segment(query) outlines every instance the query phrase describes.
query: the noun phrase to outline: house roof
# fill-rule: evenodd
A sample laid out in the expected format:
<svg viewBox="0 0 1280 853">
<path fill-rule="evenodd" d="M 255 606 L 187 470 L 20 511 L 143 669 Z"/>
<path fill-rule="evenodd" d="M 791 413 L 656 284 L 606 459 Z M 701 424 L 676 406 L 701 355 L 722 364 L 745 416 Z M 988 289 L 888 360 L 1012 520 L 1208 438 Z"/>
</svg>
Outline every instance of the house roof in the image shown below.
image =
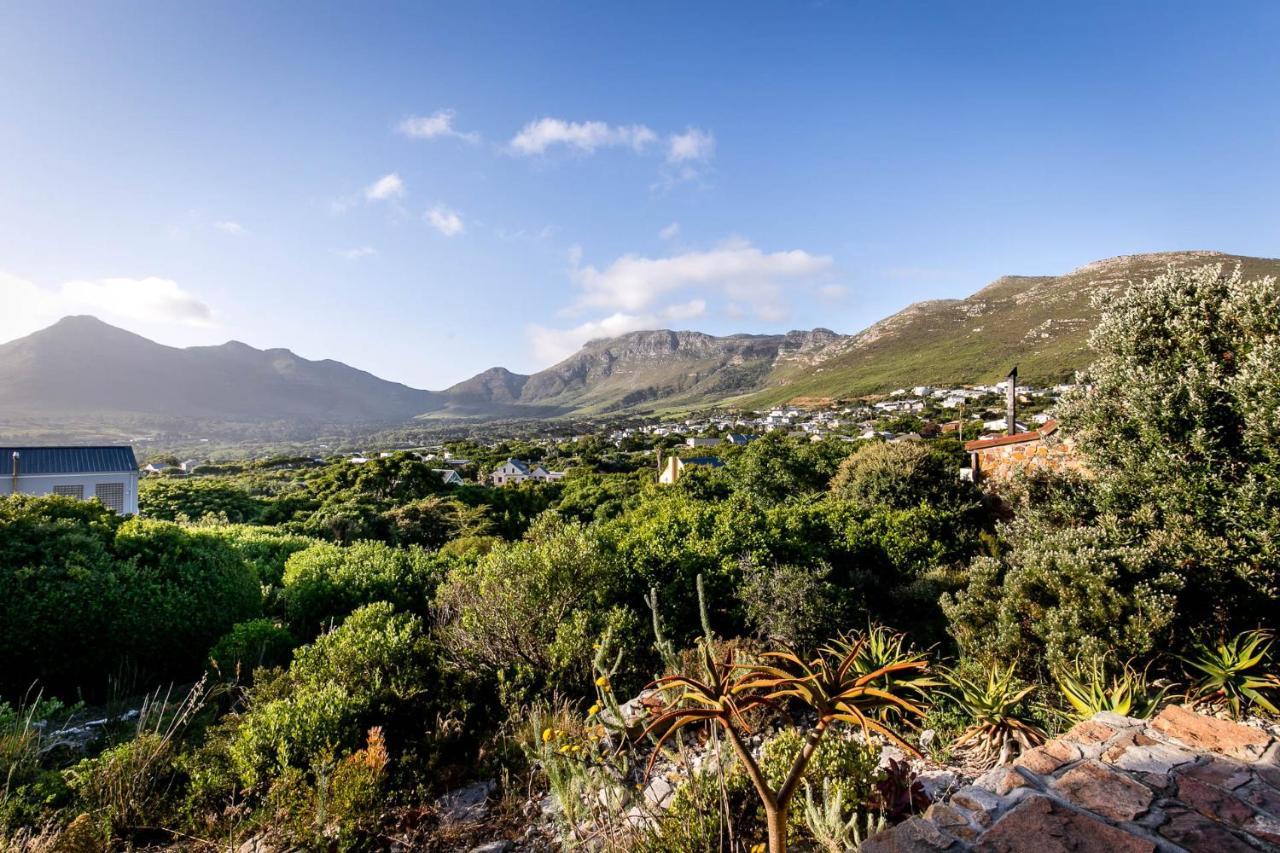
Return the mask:
<svg viewBox="0 0 1280 853">
<path fill-rule="evenodd" d="M 685 465 L 704 465 L 716 468 L 724 466 L 724 462 L 717 457 L 707 456 L 702 456 L 698 457 L 681 457 L 681 462 Z"/>
<path fill-rule="evenodd" d="M 1036 430 L 1010 435 L 971 440 L 964 445 L 966 451 L 978 451 L 995 447 L 1028 442 L 1041 439 L 1051 434 L 1057 430 L 1058 424 L 1056 420 L 1050 420 Z"/>
<path fill-rule="evenodd" d="M 527 464 L 520 460 L 512 458 L 508 458 L 504 464 L 508 464 L 513 466 L 523 474 L 529 474 L 530 470 Z"/>
<path fill-rule="evenodd" d="M 124 472 L 137 472 L 138 466 L 133 450 L 130 446 L 47 446 L 43 447 L 0 447 L 0 473 L 7 475 L 12 474 L 12 459 L 15 452 L 19 454 L 19 475 L 30 475 Z"/>
</svg>

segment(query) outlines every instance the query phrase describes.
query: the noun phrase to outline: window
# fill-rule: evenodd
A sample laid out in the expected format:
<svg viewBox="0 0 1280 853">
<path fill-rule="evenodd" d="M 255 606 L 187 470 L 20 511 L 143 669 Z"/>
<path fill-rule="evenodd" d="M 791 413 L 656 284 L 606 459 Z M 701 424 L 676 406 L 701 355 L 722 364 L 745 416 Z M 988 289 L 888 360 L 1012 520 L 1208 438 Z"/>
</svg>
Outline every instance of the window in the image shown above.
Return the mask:
<svg viewBox="0 0 1280 853">
<path fill-rule="evenodd" d="M 53 494 L 70 497 L 82 500 L 84 499 L 84 485 L 57 485 L 53 487 Z"/>
<path fill-rule="evenodd" d="M 124 514 L 124 483 L 100 483 L 95 486 L 95 497 L 107 507 L 120 514 Z"/>
</svg>

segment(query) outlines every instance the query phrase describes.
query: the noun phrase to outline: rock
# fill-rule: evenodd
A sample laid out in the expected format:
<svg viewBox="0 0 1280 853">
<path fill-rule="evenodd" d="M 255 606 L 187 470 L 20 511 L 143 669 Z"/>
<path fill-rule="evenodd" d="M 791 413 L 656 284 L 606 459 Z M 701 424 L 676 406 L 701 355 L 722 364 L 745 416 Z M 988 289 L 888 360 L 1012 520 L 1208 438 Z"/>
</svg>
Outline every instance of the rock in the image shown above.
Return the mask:
<svg viewBox="0 0 1280 853">
<path fill-rule="evenodd" d="M 470 848 L 469 853 L 509 853 L 515 849 L 515 845 L 512 841 L 506 840 L 497 840 Z"/>
<path fill-rule="evenodd" d="M 1053 790 L 1073 804 L 1114 821 L 1131 821 L 1148 810 L 1153 800 L 1153 794 L 1147 787 L 1094 761 L 1089 761 L 1070 770 L 1051 784 Z"/>
<path fill-rule="evenodd" d="M 1114 727 L 1093 718 L 1078 723 L 1061 737 L 1063 739 L 1079 745 L 1095 745 L 1103 743 L 1116 734 L 1118 730 Z"/>
<path fill-rule="evenodd" d="M 1125 716 L 1109 711 L 1103 711 L 1094 715 L 1091 720 L 1118 730 L 1136 727 L 1144 725 L 1143 721 Z"/>
<path fill-rule="evenodd" d="M 1024 753 L 1015 762 L 1016 766 L 1024 767 L 1037 774 L 1044 775 L 1052 773 L 1067 763 L 1078 760 L 1083 756 L 1080 750 L 1073 744 L 1060 739 L 1054 739 L 1041 746 Z"/>
<path fill-rule="evenodd" d="M 650 779 L 643 792 L 643 799 L 653 807 L 664 807 L 673 794 L 675 789 L 671 782 L 661 776 Z"/>
<path fill-rule="evenodd" d="M 1253 836 L 1280 847 L 1280 821 L 1272 817 L 1259 815 L 1244 824 L 1242 828 Z"/>
<path fill-rule="evenodd" d="M 979 832 L 971 825 L 967 813 L 943 803 L 934 803 L 929 806 L 923 817 L 942 829 L 946 832 L 959 838 L 972 840 Z"/>
<path fill-rule="evenodd" d="M 1205 762 L 1179 768 L 1176 773 L 1180 777 L 1189 777 L 1228 791 L 1234 790 L 1251 781 L 1253 775 L 1247 766 L 1231 760 L 1210 755 Z"/>
<path fill-rule="evenodd" d="M 976 787 L 982 788 L 1000 796 L 1007 795 L 1010 791 L 1020 788 L 1029 787 L 1036 783 L 1031 777 L 1025 774 L 1025 770 L 1017 767 L 996 767 L 973 782 Z"/>
<path fill-rule="evenodd" d="M 983 853 L 1100 853 L 1154 853 L 1157 848 L 1154 842 L 1128 833 L 1043 796 L 1036 795 L 1027 798 L 1012 809 L 980 836 L 973 850 Z"/>
<path fill-rule="evenodd" d="M 1169 705 L 1151 723 L 1153 728 L 1192 747 L 1247 760 L 1256 760 L 1262 756 L 1272 739 L 1263 731 L 1231 722 L 1198 714 L 1184 706 Z"/>
<path fill-rule="evenodd" d="M 919 749 L 923 752 L 927 751 L 936 738 L 936 731 L 930 728 L 922 730 L 919 736 L 918 743 Z"/>
<path fill-rule="evenodd" d="M 951 800 L 952 804 L 969 810 L 974 813 L 975 818 L 979 824 L 984 826 L 989 825 L 992 819 L 992 814 L 1001 808 L 1001 799 L 991 792 L 973 785 L 962 788 L 953 794 Z"/>
<path fill-rule="evenodd" d="M 492 780 L 484 780 L 451 791 L 436 800 L 435 806 L 441 813 L 443 819 L 455 822 L 479 821 L 488 813 L 488 799 L 498 785 Z"/>
<path fill-rule="evenodd" d="M 865 841 L 859 848 L 859 853 L 933 853 L 954 848 L 958 849 L 960 845 L 956 840 L 946 835 L 932 823 L 919 817 L 912 817 L 904 822 L 882 832 Z"/>
<path fill-rule="evenodd" d="M 1160 835 L 1190 851 L 1213 851 L 1213 853 L 1257 853 L 1254 848 L 1222 826 L 1191 810 L 1180 808 L 1168 809 L 1169 820 L 1157 830 Z"/>
<path fill-rule="evenodd" d="M 1236 795 L 1271 817 L 1280 819 L 1280 793 L 1269 787 L 1261 784 L 1257 784 L 1235 791 Z"/>
<path fill-rule="evenodd" d="M 1168 744 L 1154 742 L 1148 745 L 1121 745 L 1107 750 L 1102 756 L 1102 760 L 1122 770 L 1150 774 L 1157 777 L 1166 775 L 1176 767 L 1193 762 L 1196 758 L 1195 754 Z"/>
<path fill-rule="evenodd" d="M 1253 809 L 1233 795 L 1194 778 L 1184 777 L 1179 780 L 1178 789 L 1178 798 L 1181 802 L 1207 817 L 1239 825 L 1246 823 L 1254 814 Z"/>
<path fill-rule="evenodd" d="M 960 785 L 960 778 L 955 772 L 948 770 L 931 770 L 920 773 L 917 778 L 926 793 L 932 801 L 940 801 L 946 794 Z"/>
</svg>

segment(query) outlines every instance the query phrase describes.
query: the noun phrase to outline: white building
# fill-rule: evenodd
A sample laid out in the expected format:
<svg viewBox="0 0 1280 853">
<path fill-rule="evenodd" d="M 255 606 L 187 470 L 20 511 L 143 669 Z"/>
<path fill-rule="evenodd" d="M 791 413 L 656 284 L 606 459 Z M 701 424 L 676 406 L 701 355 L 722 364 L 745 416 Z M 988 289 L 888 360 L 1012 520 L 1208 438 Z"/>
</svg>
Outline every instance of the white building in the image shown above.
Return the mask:
<svg viewBox="0 0 1280 853">
<path fill-rule="evenodd" d="M 121 514 L 138 514 L 138 466 L 132 448 L 127 446 L 64 446 L 60 447 L 14 447 L 0 448 L 0 459 L 7 465 L 0 495 L 18 493 L 36 495 L 58 494 L 84 500 L 97 499 L 109 508 Z"/>
<path fill-rule="evenodd" d="M 511 484 L 517 484 L 530 479 L 542 482 L 549 482 L 564 478 L 564 472 L 556 471 L 549 471 L 539 464 L 532 467 L 520 460 L 509 458 L 505 463 L 494 470 L 490 476 L 491 481 L 494 486 L 505 486 Z"/>
</svg>

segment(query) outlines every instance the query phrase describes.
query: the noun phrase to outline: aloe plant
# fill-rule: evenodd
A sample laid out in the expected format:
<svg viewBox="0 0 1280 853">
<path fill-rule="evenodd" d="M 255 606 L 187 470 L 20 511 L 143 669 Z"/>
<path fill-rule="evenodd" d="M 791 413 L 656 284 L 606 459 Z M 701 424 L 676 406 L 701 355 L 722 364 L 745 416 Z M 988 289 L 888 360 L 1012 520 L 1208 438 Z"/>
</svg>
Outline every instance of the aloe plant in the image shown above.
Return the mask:
<svg viewBox="0 0 1280 853">
<path fill-rule="evenodd" d="M 950 696 L 972 723 L 952 743 L 953 748 L 966 748 L 972 750 L 978 759 L 987 763 L 994 763 L 1007 747 L 1008 742 L 1016 742 L 1024 751 L 1044 742 L 1046 735 L 1044 731 L 1028 719 L 1022 710 L 1022 703 L 1034 691 L 1034 685 L 1019 689 L 1014 678 L 1014 665 L 1007 668 L 991 667 L 984 683 L 963 677 L 953 669 L 945 672 L 944 676 L 953 689 Z"/>
<path fill-rule="evenodd" d="M 786 853 L 788 812 L 805 770 L 827 729 L 839 721 L 860 726 L 866 735 L 873 730 L 912 754 L 919 753 L 885 722 L 884 707 L 893 705 L 900 713 L 921 716 L 924 710 L 900 694 L 907 691 L 892 679 L 926 671 L 927 663 L 918 655 L 909 655 L 866 673 L 854 667 L 868 640 L 864 634 L 837 640 L 823 647 L 813 659 L 806 661 L 789 651 L 773 651 L 762 654 L 762 663 L 738 664 L 732 660 L 716 661 L 707 642 L 699 641 L 705 676 L 701 681 L 678 674 L 657 679 L 659 689 L 679 691 L 669 709 L 654 719 L 645 734 L 662 730 L 659 746 L 683 727 L 706 722 L 723 729 L 754 787 L 765 813 L 769 853 Z M 815 712 L 818 720 L 809 732 L 784 781 L 777 789 L 771 787 L 743 736 L 751 731 L 745 714 L 755 707 L 777 707 L 785 700 L 799 701 Z"/>
<path fill-rule="evenodd" d="M 1280 676 L 1266 669 L 1270 664 L 1270 654 L 1273 638 L 1269 631 L 1253 630 L 1240 633 L 1230 640 L 1223 639 L 1213 646 L 1196 641 L 1197 654 L 1193 657 L 1181 659 L 1200 674 L 1191 690 L 1191 697 L 1196 700 L 1217 703 L 1225 702 L 1234 718 L 1239 719 L 1247 706 L 1256 706 L 1273 715 L 1280 714 L 1280 709 L 1261 691 L 1280 689 Z"/>
<path fill-rule="evenodd" d="M 804 820 L 805 824 L 821 847 L 830 853 L 843 853 L 848 850 L 857 850 L 865 840 L 881 831 L 888 824 L 883 814 L 866 813 L 864 817 L 856 808 L 846 820 L 844 813 L 843 791 L 837 786 L 833 786 L 831 778 L 824 778 L 820 799 L 815 799 L 811 786 L 805 782 Z"/>
<path fill-rule="evenodd" d="M 1130 661 L 1123 663 L 1113 672 L 1103 657 L 1095 657 L 1087 661 L 1078 659 L 1071 665 L 1060 667 L 1053 674 L 1063 696 L 1073 709 L 1077 719 L 1086 719 L 1099 712 L 1110 711 L 1121 715 L 1146 719 L 1153 715 L 1169 689 L 1168 685 L 1160 686 L 1150 680 L 1146 669 L 1137 670 Z"/>
</svg>

